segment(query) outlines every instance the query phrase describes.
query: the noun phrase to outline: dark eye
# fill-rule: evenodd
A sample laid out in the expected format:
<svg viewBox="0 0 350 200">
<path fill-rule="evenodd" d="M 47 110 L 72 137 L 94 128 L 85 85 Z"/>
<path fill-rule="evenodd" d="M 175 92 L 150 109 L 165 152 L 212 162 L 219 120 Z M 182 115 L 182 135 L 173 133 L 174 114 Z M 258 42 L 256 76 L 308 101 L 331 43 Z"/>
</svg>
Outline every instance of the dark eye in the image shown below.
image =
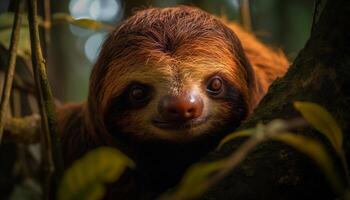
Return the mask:
<svg viewBox="0 0 350 200">
<path fill-rule="evenodd" d="M 131 86 L 129 93 L 129 97 L 132 103 L 142 103 L 146 101 L 148 99 L 149 95 L 149 91 L 147 87 L 139 84 L 134 84 L 136 85 Z"/>
<path fill-rule="evenodd" d="M 213 95 L 217 95 L 221 93 L 223 90 L 223 82 L 222 78 L 218 76 L 215 76 L 210 79 L 209 79 L 207 87 L 207 91 Z"/>
</svg>

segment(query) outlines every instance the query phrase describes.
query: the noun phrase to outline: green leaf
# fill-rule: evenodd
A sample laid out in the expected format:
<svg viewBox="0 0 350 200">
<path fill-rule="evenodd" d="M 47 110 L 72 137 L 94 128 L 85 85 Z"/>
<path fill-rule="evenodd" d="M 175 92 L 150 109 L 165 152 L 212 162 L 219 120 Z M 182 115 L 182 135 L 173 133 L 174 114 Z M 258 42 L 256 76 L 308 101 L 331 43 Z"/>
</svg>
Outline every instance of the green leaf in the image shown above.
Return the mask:
<svg viewBox="0 0 350 200">
<path fill-rule="evenodd" d="M 23 14 L 22 17 L 22 24 L 20 30 L 20 36 L 17 50 L 18 55 L 26 59 L 30 57 L 31 48 L 30 47 L 30 39 L 28 23 L 25 14 Z M 0 44 L 8 50 L 10 45 L 12 29 L 12 24 L 14 20 L 14 14 L 9 12 L 7 12 L 0 15 L 0 19 L 1 23 L 0 28 Z"/>
<path fill-rule="evenodd" d="M 312 138 L 300 135 L 296 135 L 292 133 L 282 133 L 272 137 L 273 140 L 279 141 L 284 143 L 288 145 L 305 154 L 315 161 L 319 168 L 323 171 L 327 178 L 330 182 L 333 188 L 338 194 L 342 193 L 344 187 L 343 187 L 339 177 L 335 170 L 333 165 L 332 160 L 322 144 L 316 140 Z"/>
<path fill-rule="evenodd" d="M 124 171 L 126 167 L 134 168 L 134 163 L 126 156 L 120 152 L 116 149 L 111 147 L 100 147 L 88 153 L 80 159 L 75 162 L 65 173 L 63 177 L 62 181 L 58 190 L 58 200 L 66 200 L 83 199 L 92 200 L 99 199 L 103 196 L 105 192 L 104 183 L 110 183 L 116 181 Z"/>
<path fill-rule="evenodd" d="M 12 12 L 5 12 L 1 14 L 0 15 L 0 22 L 1 20 L 0 26 L 0 30 L 3 29 L 5 29 L 12 28 L 13 24 L 14 17 L 14 13 Z M 24 24 L 24 21 L 26 20 L 23 20 L 22 24 Z"/>
<path fill-rule="evenodd" d="M 324 108 L 317 104 L 309 102 L 295 102 L 294 105 L 297 110 L 301 112 L 302 116 L 317 130 L 326 136 L 334 148 L 340 156 L 342 155 L 342 151 L 343 137 L 342 131 L 340 127 L 330 113 L 324 109 Z"/>
<path fill-rule="evenodd" d="M 220 160 L 218 161 L 209 162 L 203 163 L 199 163 L 195 164 L 188 169 L 180 183 L 177 188 L 175 192 L 165 198 L 166 199 L 192 199 L 198 197 L 206 191 L 207 191 L 208 187 L 208 182 L 213 174 L 223 168 L 226 164 L 226 160 Z"/>
<path fill-rule="evenodd" d="M 76 19 L 71 16 L 71 15 L 64 13 L 54 13 L 52 17 L 52 22 L 54 23 L 63 22 L 68 23 L 79 26 L 85 28 L 96 30 L 103 29 L 112 30 L 113 28 L 113 27 L 109 25 L 95 20 L 84 18 L 80 19 Z"/>
<path fill-rule="evenodd" d="M 5 12 L 0 14 L 0 22 L 1 20 L 0 26 L 0 30 L 5 29 L 12 29 L 14 20 L 14 15 L 16 15 L 12 12 Z M 29 26 L 27 18 L 27 14 L 25 11 L 22 15 L 22 23 L 21 23 L 23 27 L 27 27 Z M 39 24 L 39 25 L 43 25 L 42 17 L 38 16 L 37 17 Z"/>
<path fill-rule="evenodd" d="M 218 145 L 217 149 L 220 149 L 226 142 L 227 144 L 227 142 L 239 137 L 249 137 L 253 135 L 256 131 L 255 127 L 250 129 L 242 130 L 243 131 L 234 132 L 226 136 L 221 140 L 219 145 Z"/>
</svg>

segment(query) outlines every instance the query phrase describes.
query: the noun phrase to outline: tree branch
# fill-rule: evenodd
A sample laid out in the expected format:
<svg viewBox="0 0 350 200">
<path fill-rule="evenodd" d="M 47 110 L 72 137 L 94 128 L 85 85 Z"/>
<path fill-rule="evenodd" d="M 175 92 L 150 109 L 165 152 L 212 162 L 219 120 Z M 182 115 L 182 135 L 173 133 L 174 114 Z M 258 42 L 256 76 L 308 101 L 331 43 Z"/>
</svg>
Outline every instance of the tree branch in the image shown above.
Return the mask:
<svg viewBox="0 0 350 200">
<path fill-rule="evenodd" d="M 43 57 L 40 43 L 37 16 L 37 0 L 28 0 L 28 4 L 29 8 L 28 13 L 28 18 L 30 30 L 31 47 L 33 68 L 37 92 L 37 98 L 39 102 L 39 107 L 41 118 L 41 126 L 42 132 L 41 136 L 42 152 L 42 165 L 44 172 L 43 188 L 45 193 L 44 197 L 49 198 L 48 194 L 53 174 L 54 176 L 54 183 L 57 183 L 63 170 L 63 163 L 61 154 L 60 143 L 58 136 L 56 114 L 52 95 L 46 72 L 46 63 Z"/>
<path fill-rule="evenodd" d="M 17 47 L 19 42 L 19 38 L 21 22 L 22 14 L 24 6 L 23 0 L 18 0 L 16 7 L 16 10 L 14 22 L 12 31 L 10 47 L 9 62 L 7 71 L 4 83 L 4 86 L 1 100 L 0 111 L 0 145 L 1 143 L 5 121 L 10 96 L 12 88 L 13 79 L 15 71 L 16 60 L 17 54 Z"/>
</svg>

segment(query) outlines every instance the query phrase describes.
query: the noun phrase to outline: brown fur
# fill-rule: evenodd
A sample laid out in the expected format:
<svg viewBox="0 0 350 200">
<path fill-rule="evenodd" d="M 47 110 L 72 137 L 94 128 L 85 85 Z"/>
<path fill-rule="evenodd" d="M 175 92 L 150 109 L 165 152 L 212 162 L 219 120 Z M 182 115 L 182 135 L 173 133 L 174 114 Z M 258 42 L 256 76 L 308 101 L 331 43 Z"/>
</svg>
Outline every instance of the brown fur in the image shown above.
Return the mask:
<svg viewBox="0 0 350 200">
<path fill-rule="evenodd" d="M 151 196 L 173 185 L 181 175 L 186 167 L 210 151 L 224 135 L 235 129 L 243 119 L 249 115 L 267 90 L 272 81 L 284 74 L 288 66 L 287 58 L 281 52 L 272 50 L 261 43 L 250 33 L 246 32 L 236 24 L 225 25 L 222 21 L 198 9 L 184 6 L 169 8 L 153 8 L 138 12 L 130 18 L 122 22 L 107 39 L 103 46 L 99 57 L 91 73 L 89 95 L 87 103 L 80 105 L 70 105 L 60 110 L 60 127 L 66 164 L 68 166 L 87 151 L 102 145 L 116 146 L 136 161 L 137 167 L 136 172 L 128 172 L 119 183 L 119 187 L 116 191 L 120 197 L 124 194 L 129 198 L 139 198 L 130 194 L 139 193 L 143 195 L 147 193 Z M 201 95 L 206 106 L 203 112 L 212 118 L 205 124 L 197 128 L 192 128 L 184 133 L 175 131 L 168 133 L 151 126 L 149 120 L 155 113 L 158 100 L 165 94 L 170 93 L 174 95 L 180 94 L 188 90 L 195 90 Z M 129 109 L 123 97 L 128 85 L 135 81 L 150 84 L 154 90 L 151 101 L 146 105 L 140 108 Z M 202 87 L 207 79 L 216 74 L 224 77 L 227 85 L 227 95 L 220 99 L 209 98 Z M 125 184 L 132 187 L 125 189 Z M 109 194 L 113 196 L 113 188 Z"/>
<path fill-rule="evenodd" d="M 262 96 L 266 93 L 268 88 L 273 81 L 278 77 L 283 76 L 288 69 L 289 63 L 283 52 L 280 50 L 274 50 L 268 47 L 262 43 L 252 34 L 246 31 L 236 24 L 232 23 L 227 24 L 235 33 L 240 40 L 242 44 L 245 53 L 249 61 L 253 67 L 258 84 L 261 86 L 263 91 L 261 95 L 258 96 L 258 102 Z"/>
</svg>

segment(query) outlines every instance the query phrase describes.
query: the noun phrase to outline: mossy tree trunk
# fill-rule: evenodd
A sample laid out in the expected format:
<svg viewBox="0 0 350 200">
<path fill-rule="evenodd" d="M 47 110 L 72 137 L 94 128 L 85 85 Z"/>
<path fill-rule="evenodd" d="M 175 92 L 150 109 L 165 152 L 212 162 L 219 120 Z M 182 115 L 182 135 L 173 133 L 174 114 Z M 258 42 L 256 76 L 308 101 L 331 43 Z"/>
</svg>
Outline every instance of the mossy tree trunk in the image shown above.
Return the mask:
<svg viewBox="0 0 350 200">
<path fill-rule="evenodd" d="M 292 106 L 294 101 L 309 101 L 318 103 L 330 111 L 340 124 L 344 132 L 344 147 L 349 161 L 350 155 L 350 34 L 350 0 L 328 0 L 304 48 L 297 57 L 285 77 L 274 82 L 269 91 L 251 117 L 241 125 L 240 130 L 255 126 L 259 122 L 268 122 L 277 118 L 288 119 L 300 116 Z M 257 147 L 238 168 L 213 188 L 205 195 L 204 199 L 312 199 L 334 199 L 335 195 L 325 177 L 310 158 L 283 144 L 275 142 L 267 142 Z M 311 128 L 306 128 L 295 131 L 296 133 L 310 136 L 320 140 L 327 146 L 333 157 L 339 173 L 343 175 L 341 165 L 330 146 L 329 142 L 322 136 Z M 226 144 L 218 151 L 212 153 L 204 160 L 214 160 L 225 156 L 237 149 L 244 139 L 236 139 Z"/>
</svg>

